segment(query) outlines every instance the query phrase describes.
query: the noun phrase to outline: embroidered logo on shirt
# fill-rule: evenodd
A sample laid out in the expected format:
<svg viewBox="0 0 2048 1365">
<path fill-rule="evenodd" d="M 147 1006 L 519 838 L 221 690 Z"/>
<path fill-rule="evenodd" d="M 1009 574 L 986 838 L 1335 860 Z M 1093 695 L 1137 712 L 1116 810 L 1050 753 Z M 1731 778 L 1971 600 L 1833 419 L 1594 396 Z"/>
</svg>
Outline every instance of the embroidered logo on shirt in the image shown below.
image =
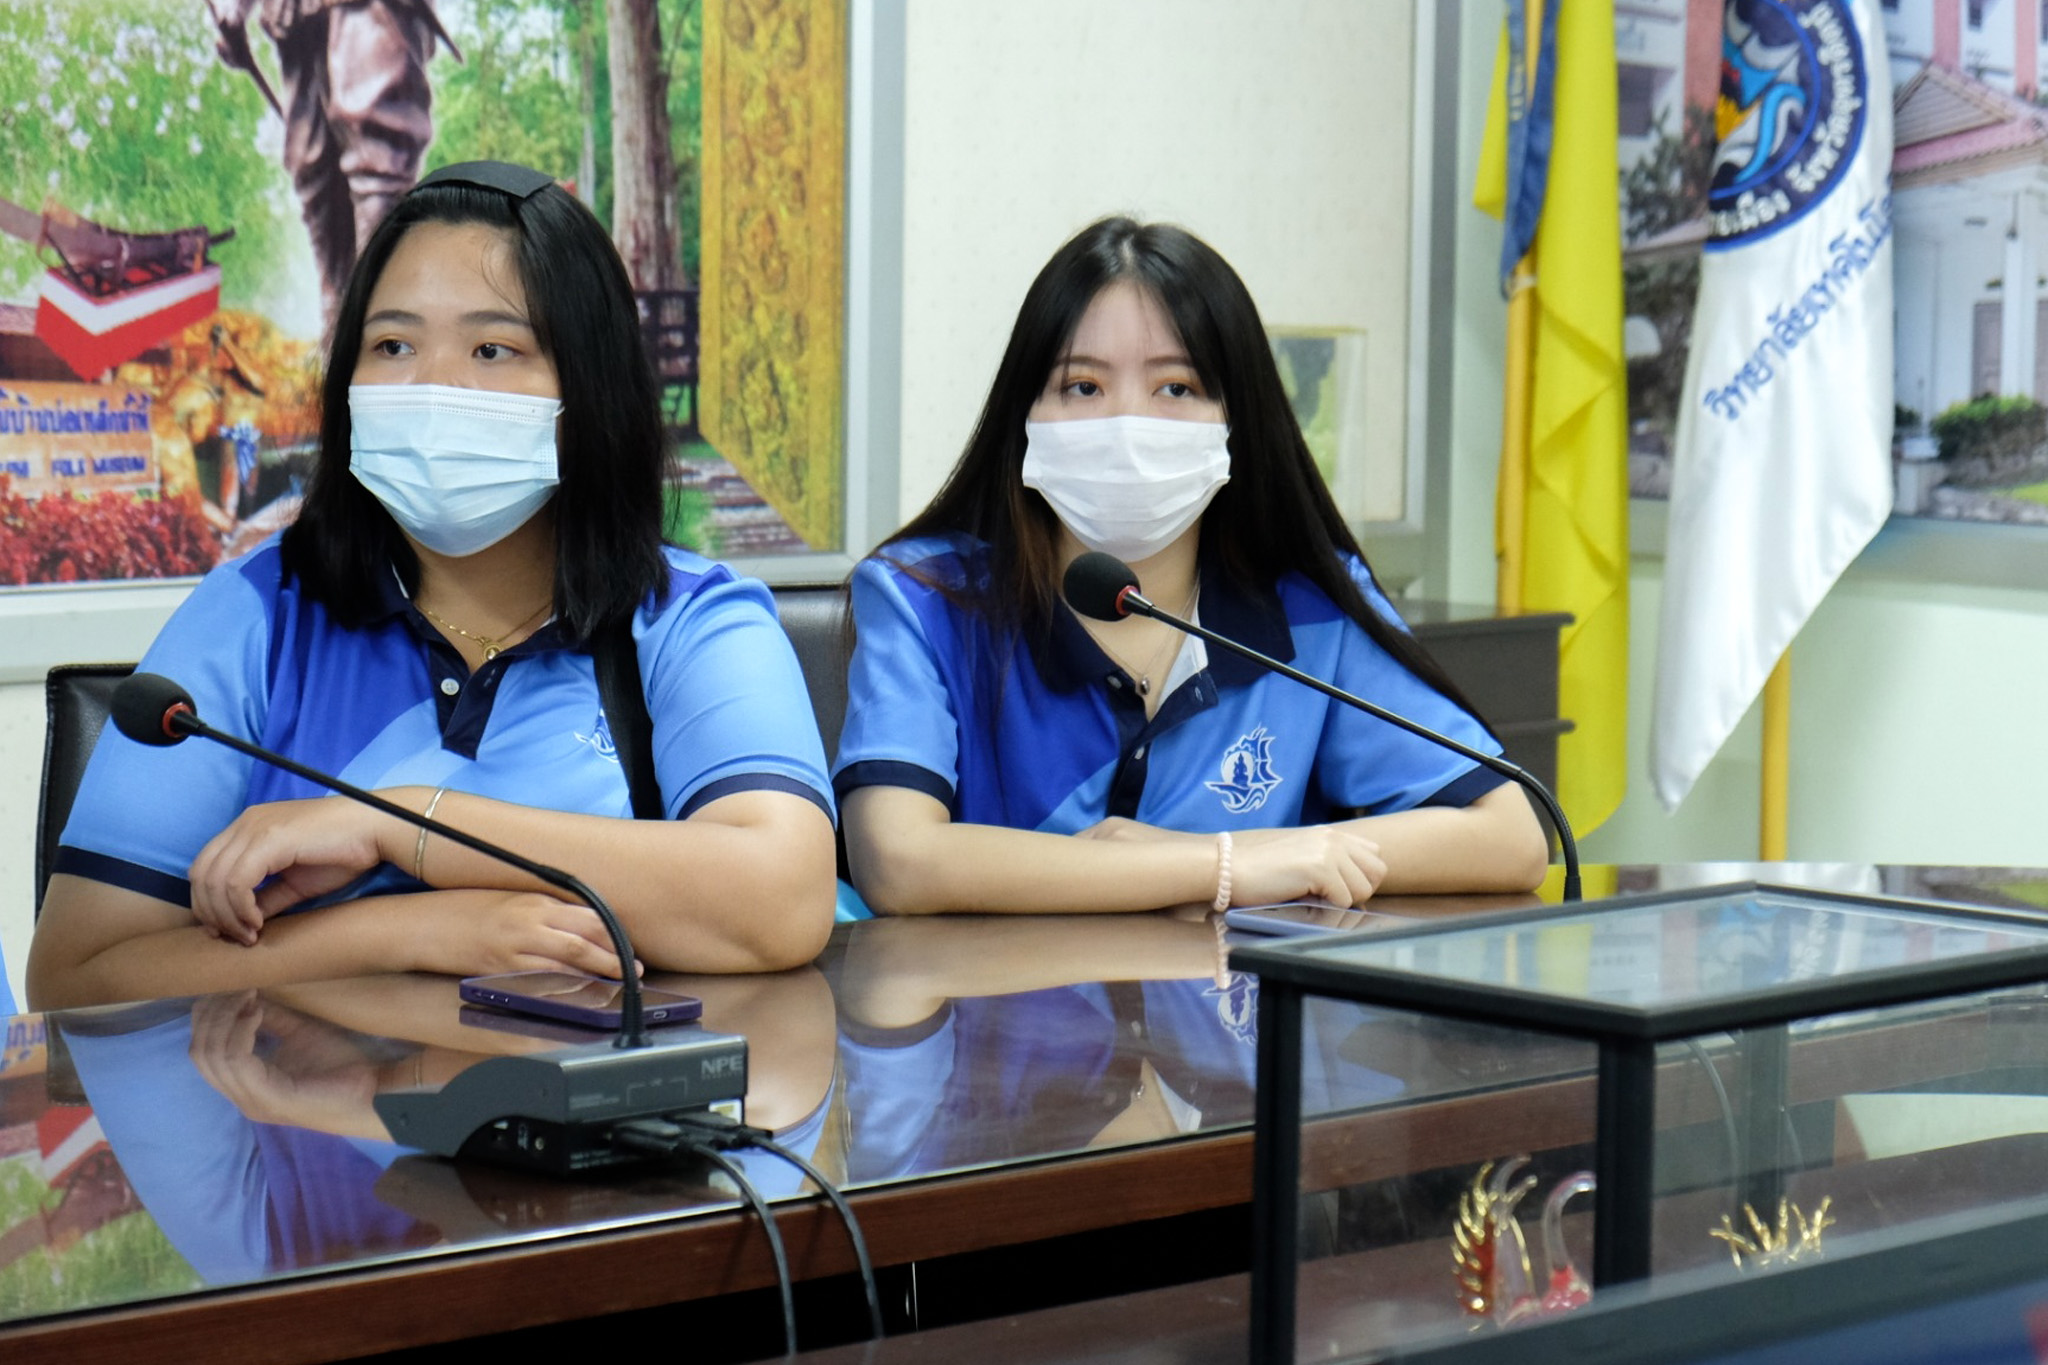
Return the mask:
<svg viewBox="0 0 2048 1365">
<path fill-rule="evenodd" d="M 1205 787 L 1220 794 L 1227 812 L 1239 814 L 1260 809 L 1272 791 L 1281 784 L 1282 778 L 1274 771 L 1270 757 L 1272 740 L 1265 727 L 1259 726 L 1225 749 L 1220 766 L 1221 780 L 1206 782 Z"/>
<path fill-rule="evenodd" d="M 617 763 L 619 759 L 605 713 L 601 708 L 597 714 L 593 732 L 587 735 L 578 731 L 572 731 L 578 741 L 588 745 L 599 755 L 609 761 Z"/>
<path fill-rule="evenodd" d="M 1259 979 L 1246 973 L 1229 972 L 1223 985 L 1211 984 L 1202 994 L 1214 1001 L 1218 1020 L 1240 1044 L 1251 1046 L 1256 1044 L 1256 1009 Z"/>
</svg>

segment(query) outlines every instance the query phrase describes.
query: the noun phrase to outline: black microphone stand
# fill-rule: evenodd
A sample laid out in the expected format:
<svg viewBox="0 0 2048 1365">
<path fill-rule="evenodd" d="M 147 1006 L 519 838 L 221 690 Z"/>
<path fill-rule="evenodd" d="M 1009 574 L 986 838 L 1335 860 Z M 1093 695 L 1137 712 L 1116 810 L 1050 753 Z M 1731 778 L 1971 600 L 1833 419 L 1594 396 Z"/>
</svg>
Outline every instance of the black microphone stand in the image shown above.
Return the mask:
<svg viewBox="0 0 2048 1365">
<path fill-rule="evenodd" d="M 1119 615 L 1134 614 L 1146 616 L 1236 654 L 1292 680 L 1469 759 L 1518 784 L 1541 804 L 1558 834 L 1565 867 L 1562 899 L 1571 903 L 1582 899 L 1580 865 L 1576 844 L 1563 809 L 1546 787 L 1520 766 L 1450 738 L 1393 711 L 1356 696 L 1235 641 L 1160 609 L 1132 585 L 1118 590 L 1115 600 Z"/>
</svg>

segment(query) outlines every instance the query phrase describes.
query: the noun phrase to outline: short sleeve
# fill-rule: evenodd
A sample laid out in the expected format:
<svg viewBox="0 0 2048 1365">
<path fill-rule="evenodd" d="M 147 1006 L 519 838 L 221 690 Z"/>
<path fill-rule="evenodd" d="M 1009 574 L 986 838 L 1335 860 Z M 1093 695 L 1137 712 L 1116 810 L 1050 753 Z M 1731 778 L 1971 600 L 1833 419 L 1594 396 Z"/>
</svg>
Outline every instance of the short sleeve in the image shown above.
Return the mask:
<svg viewBox="0 0 2048 1365">
<path fill-rule="evenodd" d="M 1465 806 L 1507 779 L 1469 759 L 1348 706 L 1338 705 L 1329 710 L 1318 756 L 1318 772 L 1325 799 L 1331 806 L 1379 814 L 1431 805 Z M 1478 719 L 1409 670 L 1355 622 L 1342 621 L 1335 680 L 1339 686 L 1480 752 L 1499 755 L 1500 746 Z M 1367 602 L 1391 627 L 1409 635 L 1408 627 L 1363 569 L 1354 564 L 1354 575 Z"/>
<path fill-rule="evenodd" d="M 109 725 L 93 750 L 62 838 L 54 870 L 107 883 L 175 904 L 189 905 L 188 868 L 200 849 L 240 813 L 246 802 L 253 761 L 219 744 L 191 742 L 169 747 L 151 747 L 127 739 Z M 258 587 L 277 567 L 273 548 L 211 571 L 173 615 L 139 664 L 139 671 L 160 674 L 178 683 L 192 696 L 198 715 L 216 728 L 241 736 L 262 736 L 268 707 L 269 647 L 276 590 Z"/>
<path fill-rule="evenodd" d="M 191 1059 L 192 1025 L 190 1007 L 182 1004 L 173 1012 L 162 1006 L 132 1006 L 62 1025 L 62 1032 L 94 1116 L 119 1159 L 124 1174 L 156 1224 L 195 1271 L 211 1286 L 259 1279 L 270 1266 L 267 1198 L 254 1124 L 199 1074 Z"/>
<path fill-rule="evenodd" d="M 857 634 L 849 669 L 848 702 L 833 780 L 840 796 L 864 785 L 900 786 L 923 792 L 951 807 L 957 785 L 959 753 L 958 717 L 925 621 L 908 597 L 901 571 L 876 558 L 859 564 L 852 579 L 851 608 Z"/>
<path fill-rule="evenodd" d="M 854 1117 L 852 1146 L 847 1155 L 848 1176 L 866 1181 L 922 1174 L 930 1163 L 926 1144 L 944 1133 L 944 1124 L 935 1125 L 958 1061 L 959 1042 L 951 1004 L 923 1025 L 905 1030 L 873 1030 L 851 1027 L 841 1038 L 840 1053 L 846 1081 L 845 1103 Z"/>
<path fill-rule="evenodd" d="M 210 1285 L 243 1283 L 278 1269 L 304 1266 L 317 1247 L 373 1248 L 417 1245 L 421 1226 L 412 1215 L 375 1197 L 375 1184 L 387 1167 L 407 1151 L 394 1143 L 253 1121 L 203 1076 L 193 1058 L 193 1013 L 185 1002 L 156 1002 L 67 1017 L 60 1027 L 96 1120 L 139 1199 L 181 1257 Z"/>
<path fill-rule="evenodd" d="M 833 811 L 822 743 L 796 654 L 777 619 L 767 587 L 755 580 L 732 577 L 721 569 L 705 574 L 652 617 L 636 621 L 636 644 L 653 734 L 655 771 L 670 818 L 683 819 L 716 799 L 742 791 L 784 791 L 811 801 L 831 816 Z"/>
</svg>

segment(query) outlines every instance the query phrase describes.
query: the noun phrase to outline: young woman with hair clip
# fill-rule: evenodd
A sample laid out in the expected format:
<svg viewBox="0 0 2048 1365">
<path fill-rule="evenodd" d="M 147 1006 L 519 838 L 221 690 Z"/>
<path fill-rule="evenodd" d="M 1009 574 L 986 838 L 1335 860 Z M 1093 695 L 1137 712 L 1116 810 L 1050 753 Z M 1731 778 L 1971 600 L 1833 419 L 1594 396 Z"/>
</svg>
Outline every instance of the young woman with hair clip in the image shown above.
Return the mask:
<svg viewBox="0 0 2048 1365">
<path fill-rule="evenodd" d="M 1078 618 L 1058 598 L 1065 566 L 1091 548 L 1129 560 L 1150 600 L 1476 746 L 1499 746 L 1388 605 L 1322 482 L 1289 409 L 1257 310 L 1241 280 L 1213 249 L 1180 228 L 1107 218 L 1063 245 L 1030 287 L 967 451 L 930 506 L 856 569 L 851 590 L 857 638 L 836 774 L 854 883 L 879 912 L 1126 910 L 1205 902 L 1217 908 L 1315 895 L 1348 907 L 1378 892 L 1523 890 L 1541 881 L 1548 846 L 1526 797 L 1485 769 L 1142 617 L 1107 623 Z"/>
<path fill-rule="evenodd" d="M 326 372 L 319 460 L 300 518 L 280 537 L 208 575 L 164 630 L 141 665 L 184 684 L 209 722 L 587 880 L 614 903 L 647 965 L 706 972 L 781 969 L 809 960 L 823 946 L 833 911 L 831 799 L 806 690 L 765 588 L 662 541 L 666 441 L 625 268 L 597 220 L 545 174 L 500 163 L 463 163 L 425 177 L 368 241 L 339 309 Z M 506 866 L 213 745 L 149 749 L 110 735 L 96 748 L 63 840 L 28 964 L 31 999 L 46 1007 L 412 969 L 465 975 L 547 967 L 616 977 L 623 970 L 596 916 Z M 621 687 L 639 687 L 652 723 L 648 745 L 662 819 L 636 819 L 597 678 L 595 652 L 623 638 Z"/>
</svg>

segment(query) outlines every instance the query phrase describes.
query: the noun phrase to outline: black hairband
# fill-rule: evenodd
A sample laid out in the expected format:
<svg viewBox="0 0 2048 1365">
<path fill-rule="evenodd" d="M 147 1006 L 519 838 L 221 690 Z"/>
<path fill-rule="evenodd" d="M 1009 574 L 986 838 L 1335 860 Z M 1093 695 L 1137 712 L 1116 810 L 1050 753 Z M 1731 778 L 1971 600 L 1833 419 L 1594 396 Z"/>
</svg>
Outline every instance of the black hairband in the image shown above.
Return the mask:
<svg viewBox="0 0 2048 1365">
<path fill-rule="evenodd" d="M 415 188 L 447 182 L 468 184 L 496 190 L 523 201 L 556 182 L 553 177 L 531 168 L 499 161 L 479 160 L 452 164 L 438 169 L 417 182 Z"/>
</svg>

